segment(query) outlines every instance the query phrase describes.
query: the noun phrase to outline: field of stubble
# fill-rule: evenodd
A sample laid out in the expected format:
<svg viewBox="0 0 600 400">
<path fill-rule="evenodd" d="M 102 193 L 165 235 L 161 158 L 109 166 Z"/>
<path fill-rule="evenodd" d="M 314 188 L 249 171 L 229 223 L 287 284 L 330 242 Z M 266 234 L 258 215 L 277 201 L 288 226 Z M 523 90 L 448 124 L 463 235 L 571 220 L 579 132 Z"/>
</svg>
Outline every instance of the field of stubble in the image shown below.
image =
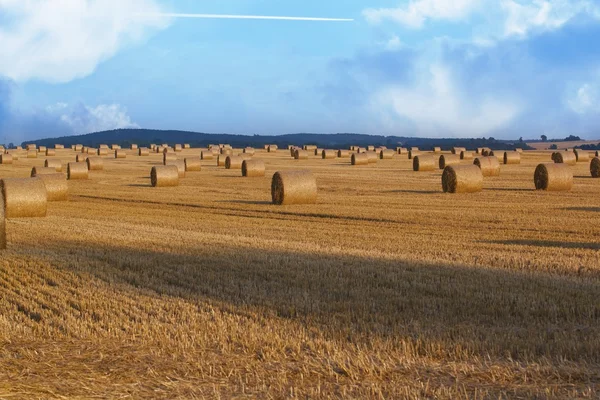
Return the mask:
<svg viewBox="0 0 600 400">
<path fill-rule="evenodd" d="M 106 159 L 104 172 L 92 172 L 90 181 L 70 181 L 70 202 L 50 203 L 46 219 L 15 219 L 7 222 L 9 249 L 0 253 L 0 398 L 94 397 L 175 398 L 499 398 L 596 397 L 600 395 L 600 182 L 589 177 L 589 162 L 574 167 L 574 190 L 565 194 L 533 191 L 533 172 L 537 164 L 550 158 L 547 152 L 525 152 L 521 165 L 503 166 L 500 178 L 486 178 L 482 193 L 450 195 L 441 192 L 441 172 L 414 172 L 406 155 L 365 167 L 352 167 L 347 159 L 295 161 L 282 149 L 276 154 L 257 151 L 255 158 L 265 159 L 268 174 L 263 178 L 242 178 L 240 172 L 216 167 L 216 161 L 203 161 L 203 172 L 189 173 L 177 188 L 150 188 L 150 166 L 161 163 L 159 156 Z M 271 206 L 270 179 L 275 170 L 311 169 L 318 180 L 319 196 L 317 205 Z M 12 166 L 0 166 L 0 177 L 27 177 L 32 166 L 43 166 L 44 156 L 32 161 L 22 158 Z M 65 162 L 75 160 L 74 151 L 60 149 L 56 155 Z M 185 150 L 179 158 L 198 156 L 199 150 Z"/>
</svg>

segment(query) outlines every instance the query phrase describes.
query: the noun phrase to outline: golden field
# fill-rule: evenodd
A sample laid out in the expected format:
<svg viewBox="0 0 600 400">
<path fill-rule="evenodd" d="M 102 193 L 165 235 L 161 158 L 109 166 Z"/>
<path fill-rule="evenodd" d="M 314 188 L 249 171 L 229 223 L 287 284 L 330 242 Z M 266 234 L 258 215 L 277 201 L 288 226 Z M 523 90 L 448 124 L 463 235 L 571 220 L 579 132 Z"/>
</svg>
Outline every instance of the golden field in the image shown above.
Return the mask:
<svg viewBox="0 0 600 400">
<path fill-rule="evenodd" d="M 598 398 L 600 388 L 600 180 L 590 178 L 589 162 L 575 165 L 572 192 L 543 192 L 532 190 L 535 165 L 550 161 L 550 152 L 524 152 L 520 165 L 503 165 L 500 178 L 485 178 L 483 192 L 471 194 L 443 194 L 440 172 L 412 172 L 412 161 L 403 155 L 368 166 L 351 167 L 349 159 L 292 160 L 287 149 L 270 154 L 258 149 L 255 157 L 265 160 L 267 173 L 264 178 L 242 178 L 239 170 L 227 170 L 205 160 L 201 172 L 191 172 L 174 188 L 150 188 L 150 166 L 161 163 L 162 156 L 137 157 L 132 150 L 126 159 L 104 158 L 104 171 L 91 171 L 88 181 L 70 181 L 70 202 L 49 203 L 47 218 L 7 220 L 8 249 L 0 252 L 0 398 L 495 398 Z M 270 202 L 271 175 L 278 170 L 311 169 L 320 188 L 317 205 L 273 206 Z M 45 156 L 0 166 L 0 177 L 28 177 L 32 166 L 43 166 Z M 75 151 L 57 150 L 62 163 L 75 161 Z M 177 153 L 179 158 L 199 156 L 198 148 Z"/>
</svg>

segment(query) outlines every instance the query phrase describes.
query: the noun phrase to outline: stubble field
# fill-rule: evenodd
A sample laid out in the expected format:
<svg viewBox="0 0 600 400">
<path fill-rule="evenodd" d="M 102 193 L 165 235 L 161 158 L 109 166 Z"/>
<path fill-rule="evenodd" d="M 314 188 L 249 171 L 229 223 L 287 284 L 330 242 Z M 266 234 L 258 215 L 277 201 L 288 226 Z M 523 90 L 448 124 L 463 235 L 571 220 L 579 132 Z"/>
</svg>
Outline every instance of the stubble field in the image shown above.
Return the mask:
<svg viewBox="0 0 600 400">
<path fill-rule="evenodd" d="M 549 152 L 524 152 L 521 164 L 503 166 L 500 178 L 485 178 L 483 193 L 443 194 L 441 188 L 441 172 L 415 172 L 405 154 L 364 167 L 351 167 L 348 159 L 292 160 L 284 149 L 274 154 L 258 150 L 254 157 L 265 160 L 267 172 L 265 178 L 242 178 L 240 171 L 216 167 L 216 161 L 203 161 L 202 172 L 190 172 L 176 188 L 150 188 L 149 169 L 162 161 L 159 155 L 104 160 L 104 171 L 91 171 L 89 181 L 70 181 L 70 202 L 49 203 L 47 218 L 7 220 L 8 249 L 0 252 L 0 398 L 92 397 L 177 398 L 532 398 L 599 397 L 600 386 L 600 180 L 589 178 L 589 162 L 575 165 L 572 192 L 541 192 L 533 190 L 533 171 L 538 163 L 551 161 Z M 269 181 L 275 170 L 311 169 L 318 182 L 319 193 L 317 205 L 271 206 Z M 27 177 L 32 166 L 43 166 L 44 156 L 37 159 L 22 158 L 12 166 L 0 165 L 0 177 Z M 57 150 L 57 155 L 64 163 L 76 160 L 72 150 Z M 179 152 L 178 157 L 199 157 L 198 149 Z"/>
</svg>

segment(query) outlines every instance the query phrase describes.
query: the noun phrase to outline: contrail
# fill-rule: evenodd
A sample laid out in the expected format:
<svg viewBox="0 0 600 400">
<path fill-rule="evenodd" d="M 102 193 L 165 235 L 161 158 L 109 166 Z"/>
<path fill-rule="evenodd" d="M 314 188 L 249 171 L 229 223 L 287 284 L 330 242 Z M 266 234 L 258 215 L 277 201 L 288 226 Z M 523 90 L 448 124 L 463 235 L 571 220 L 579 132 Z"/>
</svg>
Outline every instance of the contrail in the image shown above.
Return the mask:
<svg viewBox="0 0 600 400">
<path fill-rule="evenodd" d="M 238 15 L 216 14 L 200 14 L 178 13 L 139 13 L 140 16 L 160 17 L 179 18 L 191 18 L 214 19 L 239 19 L 262 20 L 277 20 L 300 21 L 319 21 L 342 22 L 350 22 L 355 19 L 337 18 L 301 17 L 287 16 L 272 16 L 250 15 Z"/>
</svg>

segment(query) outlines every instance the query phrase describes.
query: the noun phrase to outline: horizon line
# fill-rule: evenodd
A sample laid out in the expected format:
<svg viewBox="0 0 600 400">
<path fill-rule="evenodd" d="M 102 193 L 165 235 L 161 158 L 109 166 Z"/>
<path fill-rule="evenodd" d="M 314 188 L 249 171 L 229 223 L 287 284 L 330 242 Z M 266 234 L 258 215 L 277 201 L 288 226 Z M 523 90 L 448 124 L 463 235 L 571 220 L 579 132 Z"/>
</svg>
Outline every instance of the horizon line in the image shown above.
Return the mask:
<svg viewBox="0 0 600 400">
<path fill-rule="evenodd" d="M 139 13 L 135 15 L 148 16 L 153 16 L 175 18 L 187 18 L 210 19 L 241 19 L 264 20 L 278 20 L 301 21 L 339 22 L 353 22 L 355 19 L 347 18 L 310 17 L 280 16 L 252 15 L 224 14 L 209 14 L 187 13 Z"/>
</svg>

